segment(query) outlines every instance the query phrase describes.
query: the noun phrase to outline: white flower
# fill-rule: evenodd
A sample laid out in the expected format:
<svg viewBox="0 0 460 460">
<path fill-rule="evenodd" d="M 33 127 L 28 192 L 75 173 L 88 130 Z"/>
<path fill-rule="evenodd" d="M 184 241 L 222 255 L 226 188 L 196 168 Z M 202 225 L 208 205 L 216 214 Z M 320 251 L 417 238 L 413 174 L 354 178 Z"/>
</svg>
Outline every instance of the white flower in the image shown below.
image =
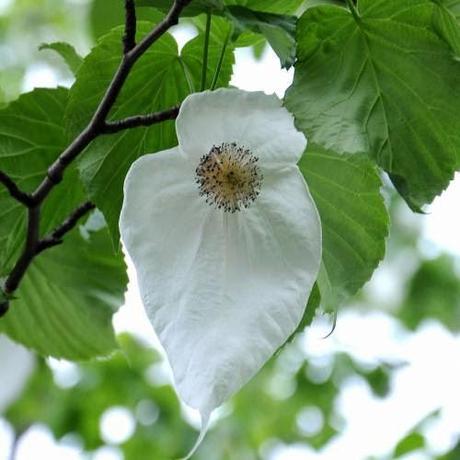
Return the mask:
<svg viewBox="0 0 460 460">
<path fill-rule="evenodd" d="M 176 123 L 179 145 L 173 149 L 142 157 L 133 164 L 126 178 L 120 228 L 123 242 L 136 267 L 141 294 L 149 318 L 169 358 L 178 392 L 186 403 L 201 412 L 205 425 L 211 412 L 245 384 L 287 339 L 299 324 L 319 268 L 321 256 L 321 231 L 319 217 L 305 182 L 296 164 L 306 147 L 305 137 L 295 129 L 293 119 L 277 97 L 231 89 L 192 94 L 183 102 Z"/>
</svg>

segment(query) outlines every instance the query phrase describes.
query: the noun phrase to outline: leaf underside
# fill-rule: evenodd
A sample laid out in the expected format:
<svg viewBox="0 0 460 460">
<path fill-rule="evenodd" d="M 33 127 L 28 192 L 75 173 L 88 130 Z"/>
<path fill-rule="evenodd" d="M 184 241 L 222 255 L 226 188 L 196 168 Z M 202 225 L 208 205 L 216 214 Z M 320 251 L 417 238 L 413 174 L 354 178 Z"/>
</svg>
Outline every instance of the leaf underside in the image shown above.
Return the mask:
<svg viewBox="0 0 460 460">
<path fill-rule="evenodd" d="M 322 266 L 318 281 L 323 307 L 327 309 L 335 309 L 337 304 L 354 294 L 370 277 L 385 253 L 385 242 L 388 232 L 388 215 L 383 198 L 380 193 L 381 181 L 372 162 L 365 155 L 342 155 L 311 144 L 298 164 L 307 182 L 321 217 L 323 240 Z"/>
</svg>

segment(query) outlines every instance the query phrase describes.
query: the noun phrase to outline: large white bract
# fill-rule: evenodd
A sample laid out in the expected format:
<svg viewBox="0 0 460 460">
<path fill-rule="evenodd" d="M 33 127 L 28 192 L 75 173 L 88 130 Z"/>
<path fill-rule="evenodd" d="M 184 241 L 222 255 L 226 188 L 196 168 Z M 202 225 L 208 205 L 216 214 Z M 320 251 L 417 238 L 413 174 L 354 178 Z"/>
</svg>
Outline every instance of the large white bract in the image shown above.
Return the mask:
<svg viewBox="0 0 460 460">
<path fill-rule="evenodd" d="M 141 157 L 132 166 L 125 180 L 123 207 L 120 222 L 122 240 L 135 265 L 144 306 L 171 364 L 178 393 L 187 404 L 199 410 L 205 422 L 213 410 L 243 386 L 288 338 L 299 324 L 319 268 L 321 256 L 321 230 L 319 216 L 306 184 L 296 164 L 306 147 L 306 138 L 295 129 L 293 118 L 277 97 L 231 89 L 192 94 L 183 102 L 176 123 L 179 145 L 172 149 Z"/>
</svg>

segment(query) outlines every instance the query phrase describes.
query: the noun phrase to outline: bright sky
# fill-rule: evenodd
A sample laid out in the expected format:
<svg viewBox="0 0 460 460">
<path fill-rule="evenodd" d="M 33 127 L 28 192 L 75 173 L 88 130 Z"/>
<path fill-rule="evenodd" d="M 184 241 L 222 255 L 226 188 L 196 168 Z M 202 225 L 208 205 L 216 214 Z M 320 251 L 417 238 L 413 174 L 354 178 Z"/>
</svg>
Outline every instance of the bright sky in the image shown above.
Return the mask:
<svg viewBox="0 0 460 460">
<path fill-rule="evenodd" d="M 346 420 L 346 425 L 341 434 L 319 454 L 304 446 L 290 446 L 276 445 L 267 451 L 266 460 L 363 460 L 369 455 L 382 455 L 390 452 L 396 441 L 433 410 L 441 408 L 441 422 L 428 424 L 424 429 L 433 452 L 442 452 L 452 447 L 460 433 L 460 400 L 457 395 L 460 384 L 460 338 L 453 336 L 435 323 L 425 324 L 417 334 L 407 334 L 389 317 L 383 313 L 358 314 L 349 312 L 341 315 L 339 325 L 333 335 L 327 341 L 321 338 L 324 331 L 319 327 L 310 329 L 303 342 L 307 358 L 317 363 L 327 378 L 327 367 L 333 352 L 344 350 L 351 353 L 361 362 L 373 365 L 383 361 L 406 362 L 394 375 L 390 397 L 384 400 L 376 400 L 363 381 L 356 379 L 347 382 L 340 393 L 337 403 L 338 410 Z M 431 205 L 429 214 L 418 218 L 423 228 L 424 237 L 431 248 L 450 251 L 460 256 L 460 220 L 458 216 L 458 204 L 460 200 L 460 180 L 458 176 L 447 191 Z M 267 51 L 260 62 L 254 61 L 249 50 L 241 49 L 237 53 L 232 83 L 242 89 L 275 92 L 281 97 L 292 79 L 292 73 L 280 69 L 274 52 Z M 23 436 L 16 460 L 32 460 L 39 451 L 40 456 L 49 460 L 81 460 L 78 445 L 72 437 L 57 445 L 46 427 L 36 426 Z M 14 387 L 19 391 L 20 385 L 31 366 L 31 356 L 21 348 L 7 343 L 0 338 L 0 355 L 2 382 L 0 389 L 0 410 L 13 395 L 5 393 L 5 389 Z M 142 308 L 131 267 L 131 281 L 125 305 L 116 315 L 114 323 L 117 331 L 131 331 L 157 347 L 157 340 Z M 121 456 L 115 445 L 131 435 L 133 428 L 132 416 L 121 408 L 116 408 L 103 416 L 100 429 L 105 439 L 114 446 L 99 450 L 94 460 L 120 460 Z M 24 83 L 27 90 L 36 86 L 55 86 L 56 76 L 47 66 L 31 67 Z M 70 363 L 52 361 L 56 381 L 62 385 L 70 385 L 79 380 L 75 366 Z M 321 415 L 312 408 L 305 408 L 299 421 L 299 429 L 314 431 L 321 427 Z M 7 460 L 11 434 L 10 427 L 0 419 L 0 460 Z M 376 279 L 380 285 L 375 287 L 376 292 L 389 291 L 385 276 L 378 275 Z M 174 34 L 180 43 L 190 37 L 190 31 L 178 31 Z M 424 460 L 430 458 L 417 453 L 403 460 Z M 4 375 L 16 380 L 17 385 L 4 385 Z M 186 417 L 195 425 L 197 421 L 192 411 L 185 411 Z M 159 370 L 168 378 L 168 367 Z M 6 361 L 2 353 L 5 349 L 10 359 Z M 0 0 L 0 9 L 5 1 Z"/>
</svg>

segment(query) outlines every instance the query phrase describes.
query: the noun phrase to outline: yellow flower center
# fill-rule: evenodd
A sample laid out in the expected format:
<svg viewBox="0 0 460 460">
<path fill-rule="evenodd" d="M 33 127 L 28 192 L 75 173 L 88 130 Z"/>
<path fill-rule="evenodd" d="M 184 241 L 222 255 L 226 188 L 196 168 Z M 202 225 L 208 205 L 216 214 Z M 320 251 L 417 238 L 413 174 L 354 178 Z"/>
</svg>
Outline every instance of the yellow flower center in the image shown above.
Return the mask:
<svg viewBox="0 0 460 460">
<path fill-rule="evenodd" d="M 209 153 L 202 157 L 196 170 L 196 182 L 199 187 L 200 196 L 204 196 L 207 203 L 225 211 L 234 213 L 250 206 L 255 200 L 260 192 L 263 177 L 257 164 L 258 160 L 249 150 L 234 143 L 222 143 L 221 145 L 212 147 Z"/>
</svg>

